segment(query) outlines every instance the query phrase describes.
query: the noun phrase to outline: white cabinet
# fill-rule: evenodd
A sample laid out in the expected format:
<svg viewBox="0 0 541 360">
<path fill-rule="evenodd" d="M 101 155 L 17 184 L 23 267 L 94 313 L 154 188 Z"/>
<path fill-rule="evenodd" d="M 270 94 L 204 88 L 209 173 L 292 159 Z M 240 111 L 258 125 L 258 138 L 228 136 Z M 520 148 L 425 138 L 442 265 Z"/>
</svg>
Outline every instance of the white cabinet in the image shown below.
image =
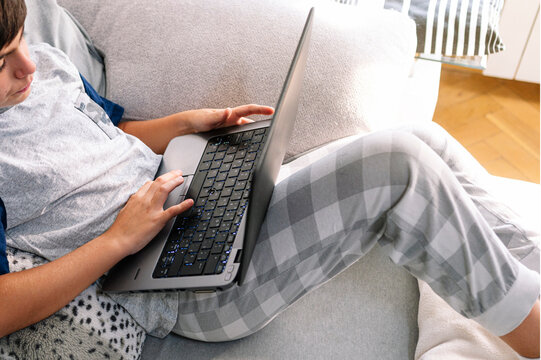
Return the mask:
<svg viewBox="0 0 541 360">
<path fill-rule="evenodd" d="M 502 11 L 500 26 L 500 33 L 506 48 L 502 53 L 493 54 L 488 56 L 487 67 L 483 74 L 490 76 L 539 83 L 540 81 L 540 56 L 539 11 L 540 5 L 538 0 L 507 0 Z"/>
</svg>

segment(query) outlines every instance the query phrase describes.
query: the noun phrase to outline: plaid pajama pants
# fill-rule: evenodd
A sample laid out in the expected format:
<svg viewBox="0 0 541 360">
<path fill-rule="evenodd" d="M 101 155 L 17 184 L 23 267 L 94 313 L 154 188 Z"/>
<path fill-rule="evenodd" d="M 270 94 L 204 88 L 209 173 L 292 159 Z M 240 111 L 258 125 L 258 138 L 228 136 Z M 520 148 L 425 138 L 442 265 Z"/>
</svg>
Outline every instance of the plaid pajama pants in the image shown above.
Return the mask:
<svg viewBox="0 0 541 360">
<path fill-rule="evenodd" d="M 539 251 L 524 231 L 513 222 L 513 216 L 476 184 L 476 180 L 486 174 L 467 152 L 441 128 L 432 124 L 421 128 L 412 128 L 374 133 L 363 137 L 291 175 L 276 186 L 253 256 L 245 284 L 211 294 L 180 293 L 178 320 L 172 332 L 191 338 L 206 341 L 224 341 L 244 337 L 260 329 L 299 298 L 347 268 L 379 243 L 393 261 L 424 281 L 456 310 L 468 318 L 472 318 L 497 335 L 503 335 L 514 329 L 527 315 L 539 295 Z M 530 262 L 531 271 L 519 261 Z"/>
</svg>

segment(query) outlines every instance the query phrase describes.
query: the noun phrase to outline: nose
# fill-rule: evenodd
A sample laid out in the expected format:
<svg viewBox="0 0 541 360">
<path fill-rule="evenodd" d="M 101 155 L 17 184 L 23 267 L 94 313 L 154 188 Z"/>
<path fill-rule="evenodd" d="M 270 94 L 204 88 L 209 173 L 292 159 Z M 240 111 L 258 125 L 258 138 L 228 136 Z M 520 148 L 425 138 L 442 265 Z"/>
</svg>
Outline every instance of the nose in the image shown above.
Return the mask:
<svg viewBox="0 0 541 360">
<path fill-rule="evenodd" d="M 19 79 L 22 79 L 29 75 L 33 74 L 36 69 L 36 65 L 31 59 L 27 51 L 22 50 L 24 49 L 19 48 L 15 54 L 16 60 L 15 76 Z"/>
</svg>

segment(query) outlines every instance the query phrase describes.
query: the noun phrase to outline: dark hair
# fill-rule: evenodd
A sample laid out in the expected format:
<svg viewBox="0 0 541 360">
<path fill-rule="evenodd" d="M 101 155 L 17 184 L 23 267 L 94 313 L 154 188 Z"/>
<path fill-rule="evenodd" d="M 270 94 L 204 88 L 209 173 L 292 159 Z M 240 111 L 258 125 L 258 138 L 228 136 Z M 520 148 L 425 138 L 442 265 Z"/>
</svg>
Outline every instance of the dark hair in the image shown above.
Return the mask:
<svg viewBox="0 0 541 360">
<path fill-rule="evenodd" d="M 17 36 L 22 27 L 23 27 L 26 16 L 26 6 L 24 0 L 0 0 L 0 49 L 2 49 L 13 41 Z"/>
</svg>

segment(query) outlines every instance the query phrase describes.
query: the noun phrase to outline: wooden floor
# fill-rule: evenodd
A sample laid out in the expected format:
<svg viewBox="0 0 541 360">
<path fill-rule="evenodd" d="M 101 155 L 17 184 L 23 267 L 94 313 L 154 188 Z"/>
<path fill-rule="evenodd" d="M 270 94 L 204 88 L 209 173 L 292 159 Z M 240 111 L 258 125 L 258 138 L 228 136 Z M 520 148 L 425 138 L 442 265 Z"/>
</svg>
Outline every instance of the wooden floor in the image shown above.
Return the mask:
<svg viewBox="0 0 541 360">
<path fill-rule="evenodd" d="M 445 128 L 468 149 L 489 172 L 496 175 L 540 183 L 540 86 L 536 84 L 485 77 L 478 71 L 445 65 L 442 69 L 439 97 L 435 113 L 434 120 Z"/>
</svg>

